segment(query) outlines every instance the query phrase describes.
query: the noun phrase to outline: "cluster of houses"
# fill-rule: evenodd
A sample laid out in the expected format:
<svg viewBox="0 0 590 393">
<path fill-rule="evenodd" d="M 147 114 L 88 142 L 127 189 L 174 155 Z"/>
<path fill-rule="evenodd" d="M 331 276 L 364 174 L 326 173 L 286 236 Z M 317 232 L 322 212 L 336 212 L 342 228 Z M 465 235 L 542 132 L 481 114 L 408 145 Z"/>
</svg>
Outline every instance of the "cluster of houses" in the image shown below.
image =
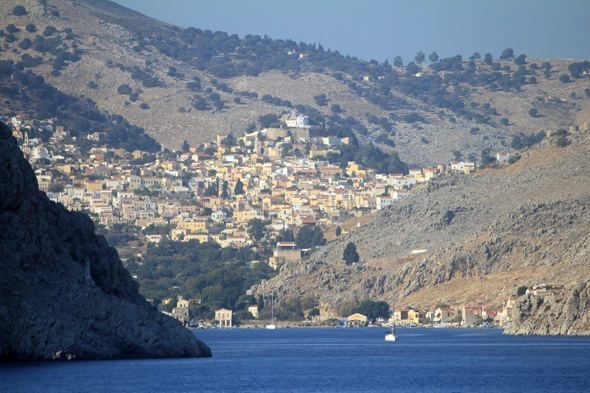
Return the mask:
<svg viewBox="0 0 590 393">
<path fill-rule="evenodd" d="M 147 235 L 148 242 L 158 242 L 165 238 L 180 241 L 196 239 L 202 242 L 215 241 L 223 247 L 255 247 L 260 240 L 248 236 L 248 222 L 255 218 L 267 222 L 266 239 L 276 238 L 282 230 L 291 230 L 295 234 L 302 226 L 328 225 L 342 222 L 354 215 L 385 208 L 410 193 L 413 186 L 450 171 L 470 173 L 475 164 L 462 162 L 410 170 L 408 174 L 381 174 L 352 161 L 344 168 L 329 163 L 325 158 L 328 153 L 338 154 L 340 145 L 349 143 L 348 139 L 330 136 L 310 137 L 309 118 L 293 112 L 282 119 L 291 128 L 265 129 L 236 139 L 231 135 L 218 135 L 214 141 L 173 154 L 158 153 L 155 159 L 146 160 L 147 152 L 139 151 L 130 152 L 110 147 L 108 135 L 99 132 L 85 136 L 94 146 L 87 152 L 82 152 L 76 139 L 62 126 L 56 126 L 52 120 L 34 123 L 16 115 L 8 123 L 13 129 L 13 134 L 22 141 L 22 150 L 31 162 L 50 163 L 36 171 L 39 186 L 50 198 L 72 210 L 87 211 L 100 223 L 107 226 L 117 223 L 129 223 L 140 227 L 173 225 L 169 233 Z M 281 243 L 276 250 L 271 263 L 275 266 L 288 259 L 299 259 L 302 253 L 291 243 Z M 28 134 L 36 129 L 51 132 L 49 140 L 29 139 Z M 210 230 L 219 224 L 225 229 L 220 232 Z M 345 233 L 352 228 L 343 228 Z"/>
<path fill-rule="evenodd" d="M 374 322 L 381 324 L 392 323 L 398 326 L 412 327 L 433 325 L 444 326 L 475 326 L 480 323 L 487 323 L 491 325 L 503 326 L 512 321 L 513 317 L 512 313 L 514 304 L 519 298 L 508 298 L 499 311 L 486 310 L 484 306 L 465 306 L 460 308 L 440 307 L 432 311 L 427 311 L 409 308 L 395 309 L 392 316 L 389 320 L 379 319 L 375 321 L 370 321 L 367 316 L 357 313 L 353 314 L 346 318 L 339 320 L 346 325 L 359 326 L 364 326 L 369 323 Z M 183 300 L 181 295 L 176 306 L 171 313 L 166 313 L 187 325 L 191 322 L 189 316 L 189 305 L 201 303 L 200 299 Z M 215 311 L 216 325 L 222 327 L 233 327 L 233 310 L 222 308 Z M 543 284 L 526 290 L 526 295 L 543 296 L 547 293 L 547 287 Z M 252 305 L 247 308 L 253 318 L 259 318 L 258 305 Z M 321 315 L 313 319 L 318 322 L 334 316 L 325 314 L 323 319 Z M 173 299 L 165 299 L 163 303 L 170 303 Z"/>
</svg>

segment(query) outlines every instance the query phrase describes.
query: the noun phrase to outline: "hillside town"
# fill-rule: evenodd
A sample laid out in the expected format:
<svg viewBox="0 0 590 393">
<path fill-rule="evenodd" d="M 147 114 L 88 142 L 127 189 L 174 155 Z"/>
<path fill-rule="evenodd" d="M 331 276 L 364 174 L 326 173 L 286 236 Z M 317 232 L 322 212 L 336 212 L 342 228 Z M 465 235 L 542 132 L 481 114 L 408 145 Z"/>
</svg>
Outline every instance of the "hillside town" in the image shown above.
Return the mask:
<svg viewBox="0 0 590 393">
<path fill-rule="evenodd" d="M 32 164 L 46 164 L 35 169 L 39 186 L 51 200 L 61 203 L 69 209 L 88 212 L 98 224 L 107 226 L 118 223 L 126 223 L 140 227 L 173 225 L 169 232 L 147 235 L 147 241 L 157 243 L 164 238 L 179 241 L 196 239 L 201 242 L 214 241 L 224 247 L 260 247 L 260 241 L 276 238 L 280 231 L 289 230 L 296 234 L 301 227 L 338 225 L 353 216 L 383 209 L 409 194 L 413 186 L 448 172 L 470 173 L 476 169 L 473 162 L 453 162 L 432 167 L 409 169 L 409 173 L 380 174 L 351 161 L 343 168 L 326 160 L 328 154 L 339 154 L 338 147 L 348 143 L 348 138 L 324 137 L 310 137 L 308 121 L 305 116 L 294 114 L 286 119 L 289 129 L 264 129 L 235 139 L 233 135 L 218 135 L 216 140 L 197 147 L 185 145 L 182 151 L 167 151 L 154 154 L 138 150 L 131 152 L 110 147 L 107 135 L 99 132 L 86 136 L 90 146 L 85 152 L 80 146 L 81 142 L 61 126 L 54 126 L 52 119 L 34 123 L 19 116 L 8 119 L 14 135 L 22 142 L 21 149 Z M 270 262 L 275 268 L 286 260 L 302 258 L 292 243 L 278 245 L 279 253 Z M 264 239 L 253 235 L 247 224 L 254 218 L 266 223 Z M 27 137 L 36 127 L 49 135 L 44 139 Z M 217 234 L 210 230 L 213 224 L 222 224 L 224 229 Z M 498 153 L 497 162 L 507 161 L 510 155 Z M 353 228 L 341 228 L 345 234 Z"/>
<path fill-rule="evenodd" d="M 107 134 L 99 133 L 89 134 L 83 141 L 71 136 L 68 130 L 49 119 L 41 122 L 28 121 L 19 116 L 6 119 L 29 162 L 34 165 L 39 188 L 53 201 L 61 203 L 70 210 L 87 212 L 98 225 L 128 224 L 141 228 L 160 228 L 164 230 L 146 231 L 146 242 L 158 244 L 161 240 L 214 242 L 223 247 L 269 250 L 266 262 L 275 270 L 287 261 L 299 261 L 310 249 L 304 249 L 292 241 L 282 241 L 284 233 L 291 233 L 293 240 L 303 227 L 327 229 L 336 225 L 342 234 L 355 229 L 340 226 L 350 218 L 381 210 L 410 194 L 413 187 L 443 174 L 472 173 L 476 167 L 474 163 L 461 161 L 429 167 L 409 169 L 408 173 L 380 174 L 353 161 L 345 167 L 329 163 L 326 156 L 339 154 L 338 148 L 349 143 L 348 138 L 314 137 L 307 118 L 295 112 L 283 118 L 288 128 L 264 129 L 236 138 L 232 135 L 218 135 L 215 140 L 197 147 L 184 144 L 183 149 L 173 152 L 166 150 L 153 154 L 138 150 L 131 152 L 110 147 Z M 457 310 L 443 308 L 433 312 L 405 309 L 395 310 L 393 319 L 400 325 L 455 321 Z M 469 317 L 471 311 L 468 307 L 462 314 L 468 324 L 476 315 L 478 319 L 497 318 L 492 311 L 472 310 L 475 316 Z M 180 299 L 172 315 L 188 323 L 188 315 L 184 311 L 189 303 Z M 511 154 L 497 153 L 496 160 L 500 163 L 509 161 Z M 40 130 L 44 138 L 29 138 L 29 134 L 40 135 Z M 506 315 L 496 322 L 502 323 L 510 318 Z M 258 313 L 253 309 L 248 311 L 255 317 Z M 173 300 L 164 298 L 163 305 Z"/>
</svg>

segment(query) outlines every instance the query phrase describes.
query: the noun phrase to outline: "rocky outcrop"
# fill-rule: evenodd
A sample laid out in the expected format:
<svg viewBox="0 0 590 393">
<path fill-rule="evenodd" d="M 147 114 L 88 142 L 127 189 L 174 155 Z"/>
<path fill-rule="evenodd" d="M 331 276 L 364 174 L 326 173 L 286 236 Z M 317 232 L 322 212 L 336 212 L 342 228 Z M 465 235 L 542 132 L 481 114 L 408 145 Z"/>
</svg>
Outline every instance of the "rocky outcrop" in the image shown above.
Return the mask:
<svg viewBox="0 0 590 393">
<path fill-rule="evenodd" d="M 23 156 L 6 125 L 0 123 L 0 357 L 2 361 L 33 361 L 37 360 L 151 358 L 211 356 L 210 349 L 174 319 L 154 310 L 138 292 L 138 285 L 123 266 L 115 249 L 109 246 L 104 237 L 95 235 L 93 222 L 83 213 L 69 212 L 60 204 L 53 203 L 39 190 L 34 172 Z"/>
<path fill-rule="evenodd" d="M 503 334 L 519 335 L 590 335 L 590 280 L 584 283 L 579 283 L 569 290 L 551 290 L 546 296 L 536 296 L 531 294 L 521 297 L 515 304 L 512 312 L 513 320 L 505 330 Z"/>
</svg>

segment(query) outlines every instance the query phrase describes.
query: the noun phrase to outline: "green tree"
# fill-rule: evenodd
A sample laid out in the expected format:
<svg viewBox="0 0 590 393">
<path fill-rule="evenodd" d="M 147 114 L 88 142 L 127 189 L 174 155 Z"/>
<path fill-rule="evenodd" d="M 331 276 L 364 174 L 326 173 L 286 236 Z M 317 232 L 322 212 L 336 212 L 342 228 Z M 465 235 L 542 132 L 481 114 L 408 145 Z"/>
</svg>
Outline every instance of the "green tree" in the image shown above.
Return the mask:
<svg viewBox="0 0 590 393">
<path fill-rule="evenodd" d="M 295 242 L 300 249 L 310 249 L 314 247 L 325 245 L 326 241 L 321 230 L 320 226 L 314 226 L 312 230 L 309 225 L 303 225 L 300 229 L 297 235 Z"/>
<path fill-rule="evenodd" d="M 224 103 L 221 101 L 215 101 L 213 104 L 218 111 L 219 111 L 224 108 Z"/>
<path fill-rule="evenodd" d="M 343 258 L 346 262 L 347 266 L 355 262 L 359 262 L 359 257 L 355 244 L 351 242 L 349 242 L 346 246 L 343 253 Z"/>
<path fill-rule="evenodd" d="M 535 108 L 531 108 L 528 112 L 529 116 L 534 117 L 536 117 L 538 113 L 538 110 Z"/>
<path fill-rule="evenodd" d="M 525 295 L 528 288 L 527 286 L 522 286 L 517 289 L 517 296 L 521 296 Z"/>
<path fill-rule="evenodd" d="M 396 55 L 393 61 L 393 65 L 397 67 L 403 67 L 403 62 L 402 58 L 398 55 Z"/>
<path fill-rule="evenodd" d="M 565 74 L 561 74 L 563 75 L 560 75 L 559 80 L 564 83 L 568 83 L 570 80 L 570 79 L 569 75 Z"/>
<path fill-rule="evenodd" d="M 561 148 L 566 147 L 568 144 L 567 138 L 565 136 L 561 136 L 556 140 L 555 145 Z"/>
<path fill-rule="evenodd" d="M 425 55 L 422 51 L 418 51 L 414 59 L 417 64 L 421 65 L 425 60 Z"/>
<path fill-rule="evenodd" d="M 248 232 L 249 236 L 253 237 L 256 241 L 260 241 L 264 236 L 266 232 L 266 226 L 264 225 L 260 219 L 254 218 L 255 219 L 251 219 L 248 223 Z"/>
<path fill-rule="evenodd" d="M 228 182 L 229 181 L 225 180 L 222 186 L 222 189 L 221 198 L 226 199 L 230 198 L 229 197 L 228 188 Z"/>
<path fill-rule="evenodd" d="M 522 65 L 526 64 L 526 55 L 522 54 L 515 58 L 514 59 L 514 63 L 518 65 Z"/>
<path fill-rule="evenodd" d="M 120 85 L 117 90 L 118 93 L 124 95 L 128 95 L 132 93 L 132 89 L 129 85 L 125 84 L 121 85 Z"/>
<path fill-rule="evenodd" d="M 492 57 L 491 53 L 486 53 L 484 57 L 484 63 L 488 65 L 492 65 L 493 59 L 493 55 Z"/>
<path fill-rule="evenodd" d="M 437 53 L 434 51 L 429 55 L 429 59 L 431 63 L 435 63 L 438 62 L 439 57 Z"/>
<path fill-rule="evenodd" d="M 325 94 L 321 94 L 313 97 L 317 105 L 321 106 L 325 106 L 327 105 L 326 100 L 327 98 Z"/>
<path fill-rule="evenodd" d="M 187 141 L 188 140 L 184 140 L 182 147 L 182 151 L 185 153 L 188 153 L 190 150 L 190 146 Z"/>
<path fill-rule="evenodd" d="M 507 126 L 509 123 L 509 119 L 505 118 L 502 118 L 500 121 L 502 125 Z"/>
<path fill-rule="evenodd" d="M 502 53 L 500 57 L 501 60 L 510 60 L 514 58 L 514 50 L 511 48 L 506 48 Z"/>
<path fill-rule="evenodd" d="M 320 310 L 316 308 L 312 308 L 309 312 L 308 314 L 308 318 L 311 320 L 314 316 L 319 316 L 320 314 Z"/>
<path fill-rule="evenodd" d="M 338 238 L 341 234 L 341 229 L 339 225 L 336 229 L 335 233 Z"/>
<path fill-rule="evenodd" d="M 377 318 L 389 318 L 389 306 L 387 302 L 381 301 L 376 302 L 369 299 L 364 299 L 355 310 L 355 312 L 365 315 L 368 319 L 373 320 Z"/>
<path fill-rule="evenodd" d="M 36 26 L 34 24 L 30 23 L 31 24 L 27 24 L 25 28 L 28 32 L 32 33 L 36 31 Z"/>
<path fill-rule="evenodd" d="M 234 194 L 237 195 L 241 195 L 244 193 L 243 184 L 241 180 L 241 179 L 238 178 L 238 179 L 235 186 L 234 190 Z"/>
<path fill-rule="evenodd" d="M 331 106 L 331 110 L 332 112 L 338 114 L 336 113 L 341 113 L 342 111 L 342 110 L 339 104 L 335 104 Z"/>
<path fill-rule="evenodd" d="M 278 116 L 275 114 L 266 114 L 268 115 L 263 115 L 259 117 L 259 121 L 262 128 L 267 128 L 271 127 L 271 124 L 279 122 L 278 121 Z"/>
<path fill-rule="evenodd" d="M 28 13 L 25 7 L 21 5 L 18 5 L 13 8 L 12 14 L 16 16 L 23 16 L 28 14 Z"/>
<path fill-rule="evenodd" d="M 481 59 L 481 56 L 479 52 L 474 52 L 472 56 L 469 57 L 470 60 L 477 60 Z"/>
</svg>

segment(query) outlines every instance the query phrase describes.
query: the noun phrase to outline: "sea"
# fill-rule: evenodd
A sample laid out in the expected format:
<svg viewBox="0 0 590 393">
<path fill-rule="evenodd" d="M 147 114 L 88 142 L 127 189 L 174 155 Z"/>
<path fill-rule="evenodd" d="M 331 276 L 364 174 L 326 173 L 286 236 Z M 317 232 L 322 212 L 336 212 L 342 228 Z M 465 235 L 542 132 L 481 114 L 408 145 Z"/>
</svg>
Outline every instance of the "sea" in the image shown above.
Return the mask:
<svg viewBox="0 0 590 393">
<path fill-rule="evenodd" d="M 56 393 L 75 392 L 132 392 L 136 393 L 165 392 L 499 392 L 590 392 L 590 337 L 558 337 L 504 336 L 501 329 L 473 328 L 469 329 L 397 328 L 399 342 L 384 342 L 385 328 L 286 328 L 274 330 L 253 329 L 197 330 L 192 331 L 212 348 L 213 358 L 149 360 L 85 361 L 7 364 L 0 365 L 0 392 Z"/>
</svg>

